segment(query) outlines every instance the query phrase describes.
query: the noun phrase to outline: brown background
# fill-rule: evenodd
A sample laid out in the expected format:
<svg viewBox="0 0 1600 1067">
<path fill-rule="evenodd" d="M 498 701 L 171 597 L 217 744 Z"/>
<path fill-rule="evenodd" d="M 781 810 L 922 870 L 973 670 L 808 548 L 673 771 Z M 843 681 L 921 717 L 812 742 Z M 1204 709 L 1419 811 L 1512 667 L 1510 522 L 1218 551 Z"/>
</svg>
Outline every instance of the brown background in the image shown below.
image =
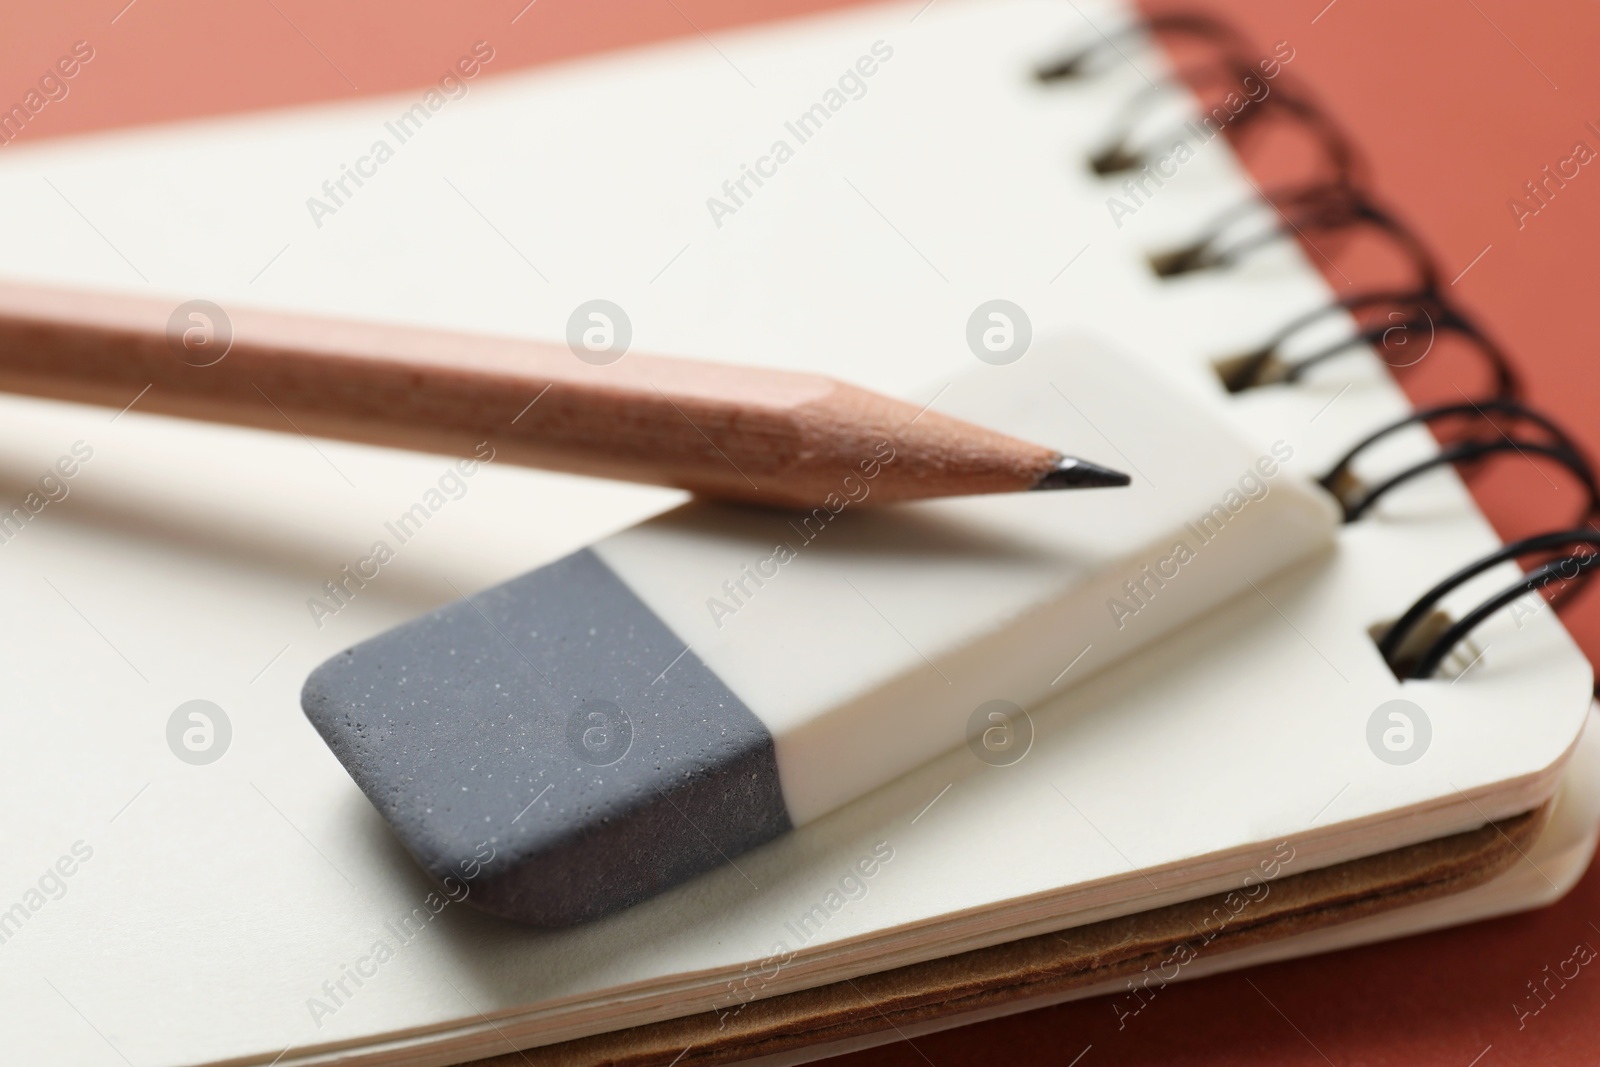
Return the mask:
<svg viewBox="0 0 1600 1067">
<path fill-rule="evenodd" d="M 1507 0 L 1418 0 L 1401 6 L 1365 0 L 1254 5 L 1242 0 L 1205 0 L 1264 46 L 1287 39 L 1297 51 L 1291 72 L 1352 132 L 1366 155 L 1371 186 L 1432 245 L 1458 297 L 1511 353 L 1536 404 L 1559 417 L 1595 454 L 1600 454 L 1600 394 L 1593 345 L 1596 304 L 1595 236 L 1600 233 L 1600 159 L 1585 168 L 1519 229 L 1507 202 L 1581 140 L 1600 151 L 1600 69 L 1600 11 L 1586 3 L 1522 7 Z M 1529 1003 L 1526 985 L 1571 956 L 1579 942 L 1600 947 L 1600 878 L 1593 871 L 1567 900 L 1544 912 L 1168 988 L 1121 1032 L 1106 1000 L 1084 1002 L 905 1042 L 836 1062 L 858 1064 L 1073 1063 L 1081 1064 L 1446 1064 L 1460 1067 L 1597 1061 L 1600 1053 L 1600 973 L 1587 966 L 1520 1030 L 1513 1004 Z M 758 6 L 717 0 L 553 0 L 448 3 L 282 0 L 146 0 L 47 4 L 10 0 L 0 16 L 0 103 L 9 105 L 80 38 L 97 51 L 62 101 L 50 103 L 18 142 L 115 126 L 326 100 L 425 85 L 474 40 L 492 41 L 499 71 L 640 42 L 837 6 L 839 0 L 777 0 Z M 1474 489 L 1504 534 L 1523 533 L 1573 500 L 1570 483 L 1511 458 L 1474 481 Z M 1600 648 L 1600 594 L 1568 611 L 1568 623 L 1592 658 Z"/>
</svg>

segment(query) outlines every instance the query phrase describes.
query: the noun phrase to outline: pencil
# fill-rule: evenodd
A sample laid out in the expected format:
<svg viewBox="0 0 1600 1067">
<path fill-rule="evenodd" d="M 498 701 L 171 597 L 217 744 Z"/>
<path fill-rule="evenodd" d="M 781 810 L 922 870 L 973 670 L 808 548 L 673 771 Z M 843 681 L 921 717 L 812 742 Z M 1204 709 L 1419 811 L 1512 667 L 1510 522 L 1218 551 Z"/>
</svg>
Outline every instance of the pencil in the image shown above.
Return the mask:
<svg viewBox="0 0 1600 1067">
<path fill-rule="evenodd" d="M 176 416 L 436 453 L 465 455 L 487 442 L 498 460 L 540 468 L 681 488 L 704 496 L 811 509 L 869 479 L 872 502 L 1032 490 L 1127 485 L 1126 474 L 818 375 L 629 353 L 609 366 L 588 362 L 565 345 L 264 311 L 6 283 L 0 285 L 0 391 Z"/>
</svg>

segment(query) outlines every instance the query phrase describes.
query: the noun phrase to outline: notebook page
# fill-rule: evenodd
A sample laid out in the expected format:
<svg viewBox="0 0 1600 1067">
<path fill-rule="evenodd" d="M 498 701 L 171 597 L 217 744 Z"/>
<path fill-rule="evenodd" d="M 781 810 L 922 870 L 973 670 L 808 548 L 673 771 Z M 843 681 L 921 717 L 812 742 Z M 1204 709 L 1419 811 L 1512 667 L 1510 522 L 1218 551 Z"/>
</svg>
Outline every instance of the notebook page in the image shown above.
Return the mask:
<svg viewBox="0 0 1600 1067">
<path fill-rule="evenodd" d="M 1528 850 L 1526 860 L 1486 883 L 1450 895 L 1245 948 L 1196 958 L 1180 969 L 1172 981 L 1190 981 L 1213 974 L 1358 946 L 1545 906 L 1559 900 L 1579 882 L 1591 862 L 1600 836 L 1600 790 L 1594 774 L 1600 770 L 1600 735 L 1587 729 L 1566 767 L 1548 824 Z M 844 1041 L 808 1046 L 802 1054 L 788 1053 L 748 1061 L 762 1067 L 816 1060 L 1060 1003 L 1110 994 L 1129 994 L 1125 978 L 1053 995 L 1014 1001 L 983 1010 L 938 1018 Z"/>
</svg>

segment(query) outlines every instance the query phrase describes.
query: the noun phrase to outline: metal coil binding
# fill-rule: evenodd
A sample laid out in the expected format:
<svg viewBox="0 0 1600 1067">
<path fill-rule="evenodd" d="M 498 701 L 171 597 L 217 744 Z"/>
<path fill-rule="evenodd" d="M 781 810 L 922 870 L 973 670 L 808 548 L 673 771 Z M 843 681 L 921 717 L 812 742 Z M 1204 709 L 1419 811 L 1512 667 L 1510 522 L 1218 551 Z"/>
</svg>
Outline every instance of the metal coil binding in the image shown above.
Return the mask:
<svg viewBox="0 0 1600 1067">
<path fill-rule="evenodd" d="M 1358 521 L 1386 495 L 1427 471 L 1448 465 L 1466 469 L 1498 455 L 1541 456 L 1567 469 L 1580 484 L 1587 498 L 1573 527 L 1519 539 L 1466 564 L 1424 593 L 1381 634 L 1378 650 L 1399 678 L 1427 679 L 1484 620 L 1524 596 L 1558 586 L 1550 601 L 1559 609 L 1600 567 L 1600 484 L 1587 457 L 1568 432 L 1519 400 L 1519 381 L 1503 350 L 1440 290 L 1440 269 L 1428 248 L 1402 221 L 1376 203 L 1364 188 L 1364 168 L 1352 142 L 1303 89 L 1280 83 L 1217 129 L 1240 138 L 1272 115 L 1284 116 L 1308 129 L 1325 157 L 1327 177 L 1299 186 L 1265 192 L 1216 216 L 1188 245 L 1151 258 L 1151 266 L 1161 278 L 1231 268 L 1273 242 L 1364 228 L 1389 240 L 1415 274 L 1412 285 L 1349 296 L 1288 322 L 1257 348 L 1229 361 L 1222 371 L 1224 385 L 1231 392 L 1298 382 L 1311 370 L 1345 353 L 1386 343 L 1395 333 L 1426 325 L 1430 338 L 1443 331 L 1458 336 L 1485 360 L 1493 376 L 1489 394 L 1481 398 L 1420 409 L 1375 431 L 1355 444 L 1319 481 L 1340 501 L 1346 522 Z M 1087 161 L 1096 174 L 1109 175 L 1146 166 L 1151 154 L 1133 139 L 1163 94 L 1210 83 L 1240 83 L 1255 72 L 1247 39 L 1224 21 L 1203 14 L 1167 13 L 1129 24 L 1035 72 L 1042 84 L 1092 76 L 1124 54 L 1123 46 L 1144 38 L 1189 40 L 1215 49 L 1211 61 L 1183 66 L 1176 77 L 1142 87 L 1120 111 L 1103 146 Z M 1352 477 L 1351 464 L 1367 449 L 1405 428 L 1458 420 L 1484 431 L 1442 446 L 1435 455 L 1401 469 L 1369 487 Z M 1429 632 L 1426 624 L 1444 596 L 1501 563 L 1528 560 L 1532 569 L 1461 616 Z M 1340 314 L 1352 318 L 1357 329 L 1307 355 L 1289 360 L 1282 351 L 1298 334 Z M 1361 326 L 1360 315 L 1389 308 L 1388 322 Z M 1248 231 L 1240 225 L 1264 210 L 1271 213 L 1267 224 Z M 1412 363 L 1389 364 L 1398 371 Z"/>
</svg>

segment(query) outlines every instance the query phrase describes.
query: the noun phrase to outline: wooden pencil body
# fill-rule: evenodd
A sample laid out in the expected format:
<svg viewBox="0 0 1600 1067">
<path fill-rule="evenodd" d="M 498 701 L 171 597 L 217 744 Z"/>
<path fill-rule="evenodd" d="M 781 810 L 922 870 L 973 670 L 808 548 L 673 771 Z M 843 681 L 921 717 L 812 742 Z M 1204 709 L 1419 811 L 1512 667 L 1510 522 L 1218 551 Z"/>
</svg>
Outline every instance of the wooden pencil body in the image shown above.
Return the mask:
<svg viewBox="0 0 1600 1067">
<path fill-rule="evenodd" d="M 179 315 L 166 302 L 0 284 L 0 390 L 122 408 L 139 395 L 138 410 L 426 451 L 465 455 L 487 440 L 501 460 L 550 469 L 679 487 L 709 496 L 812 508 L 843 488 L 845 478 L 872 471 L 874 502 L 1029 489 L 1057 458 L 1057 453 L 816 375 L 632 354 L 609 366 L 588 365 L 563 346 L 522 340 L 243 310 Z"/>
</svg>

